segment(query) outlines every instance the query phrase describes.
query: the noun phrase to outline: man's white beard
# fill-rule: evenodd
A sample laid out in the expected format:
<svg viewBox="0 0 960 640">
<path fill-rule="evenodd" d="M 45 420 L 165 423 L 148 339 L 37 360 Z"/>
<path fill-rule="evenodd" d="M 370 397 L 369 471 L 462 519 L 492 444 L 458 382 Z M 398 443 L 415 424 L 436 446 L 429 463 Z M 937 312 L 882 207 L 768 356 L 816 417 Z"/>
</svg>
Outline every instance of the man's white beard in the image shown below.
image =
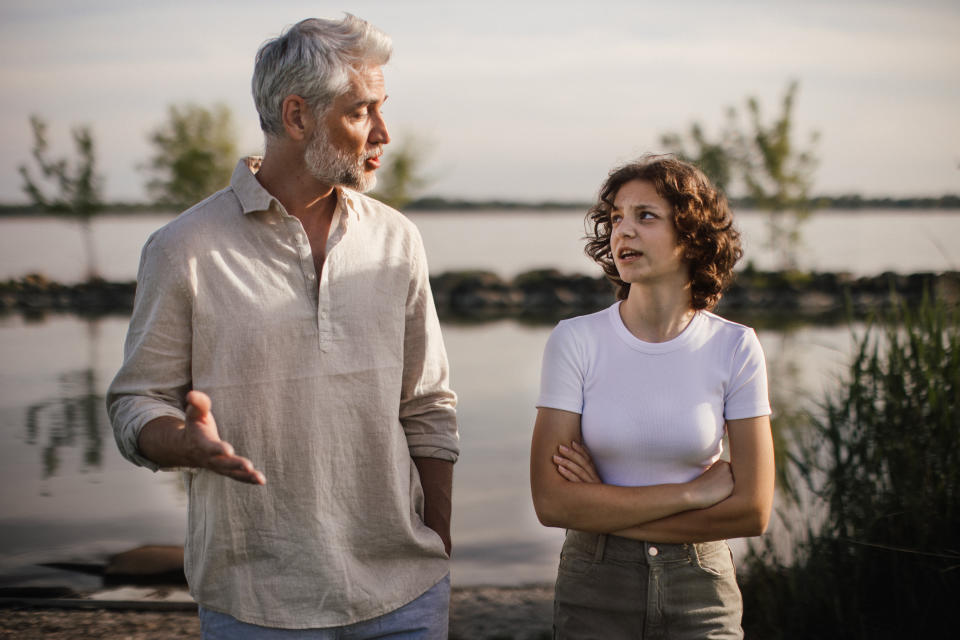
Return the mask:
<svg viewBox="0 0 960 640">
<path fill-rule="evenodd" d="M 360 192 L 367 192 L 376 185 L 376 174 L 372 172 L 368 173 L 364 171 L 366 159 L 365 155 L 352 156 L 331 144 L 324 128 L 317 128 L 305 151 L 304 160 L 307 169 L 313 177 L 322 182 L 329 185 L 347 187 Z"/>
</svg>

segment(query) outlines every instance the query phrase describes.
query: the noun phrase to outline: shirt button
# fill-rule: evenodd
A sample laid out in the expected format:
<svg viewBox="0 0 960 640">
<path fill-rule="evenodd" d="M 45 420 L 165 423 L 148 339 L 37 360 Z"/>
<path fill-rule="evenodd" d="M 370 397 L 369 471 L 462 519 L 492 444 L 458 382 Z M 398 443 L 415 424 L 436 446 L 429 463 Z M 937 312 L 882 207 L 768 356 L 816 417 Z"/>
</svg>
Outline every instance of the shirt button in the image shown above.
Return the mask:
<svg viewBox="0 0 960 640">
<path fill-rule="evenodd" d="M 658 555 L 659 551 L 657 547 L 653 546 L 650 546 L 648 550 L 649 555 L 654 557 Z"/>
<path fill-rule="evenodd" d="M 315 274 L 312 273 L 308 273 L 307 276 L 308 279 L 311 280 L 315 279 Z"/>
</svg>

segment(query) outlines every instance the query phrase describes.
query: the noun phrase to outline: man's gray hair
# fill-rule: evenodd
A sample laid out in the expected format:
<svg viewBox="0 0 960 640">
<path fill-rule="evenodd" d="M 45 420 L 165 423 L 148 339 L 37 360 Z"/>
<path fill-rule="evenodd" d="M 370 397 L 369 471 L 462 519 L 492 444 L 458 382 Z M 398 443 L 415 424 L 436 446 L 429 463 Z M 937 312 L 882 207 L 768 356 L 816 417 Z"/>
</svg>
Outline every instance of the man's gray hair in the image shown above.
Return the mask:
<svg viewBox="0 0 960 640">
<path fill-rule="evenodd" d="M 367 22 L 350 14 L 346 14 L 342 20 L 318 19 L 306 19 L 290 27 L 281 35 L 264 43 L 257 52 L 252 82 L 252 91 L 262 130 L 269 137 L 283 136 L 282 101 L 291 94 L 303 97 L 315 113 L 323 113 L 334 100 L 348 90 L 351 73 L 368 66 L 381 66 L 387 63 L 392 52 L 392 42 L 389 36 Z"/>
</svg>

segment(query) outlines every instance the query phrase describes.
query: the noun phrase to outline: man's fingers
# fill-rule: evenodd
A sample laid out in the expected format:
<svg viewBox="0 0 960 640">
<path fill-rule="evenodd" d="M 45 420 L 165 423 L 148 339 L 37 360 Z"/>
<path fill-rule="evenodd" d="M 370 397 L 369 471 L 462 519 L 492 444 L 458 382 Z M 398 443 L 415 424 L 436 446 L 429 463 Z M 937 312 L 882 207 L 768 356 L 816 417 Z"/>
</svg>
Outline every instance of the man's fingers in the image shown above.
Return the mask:
<svg viewBox="0 0 960 640">
<path fill-rule="evenodd" d="M 225 458 L 235 457 L 235 451 L 232 445 L 227 442 L 220 440 L 201 440 L 199 446 L 204 452 L 206 454 L 211 457 L 227 457 Z"/>
<path fill-rule="evenodd" d="M 218 473 L 228 473 L 236 471 L 243 471 L 247 472 L 253 470 L 253 465 L 245 458 L 234 455 L 226 456 L 225 454 L 211 457 L 208 468 Z"/>
<path fill-rule="evenodd" d="M 233 455 L 229 456 L 216 456 L 211 459 L 208 468 L 216 473 L 229 477 L 233 479 L 254 484 L 262 485 L 266 483 L 265 477 L 262 473 L 255 469 L 252 463 L 248 459 L 238 456 Z"/>
<path fill-rule="evenodd" d="M 261 486 L 266 484 L 266 480 L 262 473 L 257 471 L 249 472 L 241 472 L 237 471 L 229 474 L 222 474 L 234 480 L 248 484 L 261 485 Z"/>
<path fill-rule="evenodd" d="M 208 395 L 199 391 L 190 391 L 186 397 L 187 404 L 186 411 L 187 417 L 192 420 L 201 420 L 210 412 L 211 406 L 211 401 Z"/>
<path fill-rule="evenodd" d="M 236 455 L 234 447 L 229 443 L 221 440 L 217 437 L 216 428 L 211 412 L 212 401 L 207 394 L 193 390 L 186 395 L 186 414 L 188 422 L 195 423 L 197 428 L 189 430 L 191 443 L 200 452 L 199 465 L 221 475 L 246 483 L 261 485 L 266 483 L 265 476 L 254 468 L 253 464 L 247 459 Z"/>
</svg>

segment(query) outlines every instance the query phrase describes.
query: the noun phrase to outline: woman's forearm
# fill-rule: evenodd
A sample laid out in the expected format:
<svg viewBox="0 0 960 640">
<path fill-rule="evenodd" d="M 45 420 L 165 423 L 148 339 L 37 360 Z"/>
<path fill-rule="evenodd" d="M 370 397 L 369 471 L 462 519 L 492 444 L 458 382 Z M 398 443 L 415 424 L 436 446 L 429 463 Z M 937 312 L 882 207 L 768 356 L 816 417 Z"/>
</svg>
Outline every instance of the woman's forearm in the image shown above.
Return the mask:
<svg viewBox="0 0 960 640">
<path fill-rule="evenodd" d="M 538 519 L 546 526 L 574 529 L 584 531 L 603 533 L 631 527 L 643 523 L 658 520 L 696 507 L 687 485 L 669 484 L 641 487 L 623 487 L 611 485 L 567 482 L 552 468 L 546 472 L 557 474 L 558 482 L 543 482 L 533 490 L 534 504 Z"/>
<path fill-rule="evenodd" d="M 560 410 L 541 408 L 538 413 L 531 449 L 531 490 L 538 519 L 543 525 L 593 532 L 608 532 L 626 528 L 715 503 L 728 495 L 733 486 L 729 471 L 721 465 L 704 475 L 702 480 L 681 484 L 666 484 L 638 487 L 627 487 L 601 484 L 590 463 L 590 481 L 572 481 L 576 476 L 563 477 L 557 461 L 563 457 L 556 455 L 566 450 L 568 457 L 579 459 L 579 453 L 566 449 L 580 440 L 580 415 Z"/>
<path fill-rule="evenodd" d="M 744 496 L 739 496 L 735 494 L 712 507 L 688 511 L 617 531 L 611 532 L 616 535 L 645 541 L 667 543 L 691 543 L 761 535 L 766 529 L 769 519 L 770 510 Z"/>
<path fill-rule="evenodd" d="M 734 482 L 733 492 L 728 498 L 708 508 L 685 512 L 616 532 L 617 535 L 649 541 L 668 543 L 698 542 L 760 535 L 766 530 L 772 508 L 774 489 L 774 457 L 769 417 L 763 416 L 729 421 L 727 426 Z"/>
</svg>

